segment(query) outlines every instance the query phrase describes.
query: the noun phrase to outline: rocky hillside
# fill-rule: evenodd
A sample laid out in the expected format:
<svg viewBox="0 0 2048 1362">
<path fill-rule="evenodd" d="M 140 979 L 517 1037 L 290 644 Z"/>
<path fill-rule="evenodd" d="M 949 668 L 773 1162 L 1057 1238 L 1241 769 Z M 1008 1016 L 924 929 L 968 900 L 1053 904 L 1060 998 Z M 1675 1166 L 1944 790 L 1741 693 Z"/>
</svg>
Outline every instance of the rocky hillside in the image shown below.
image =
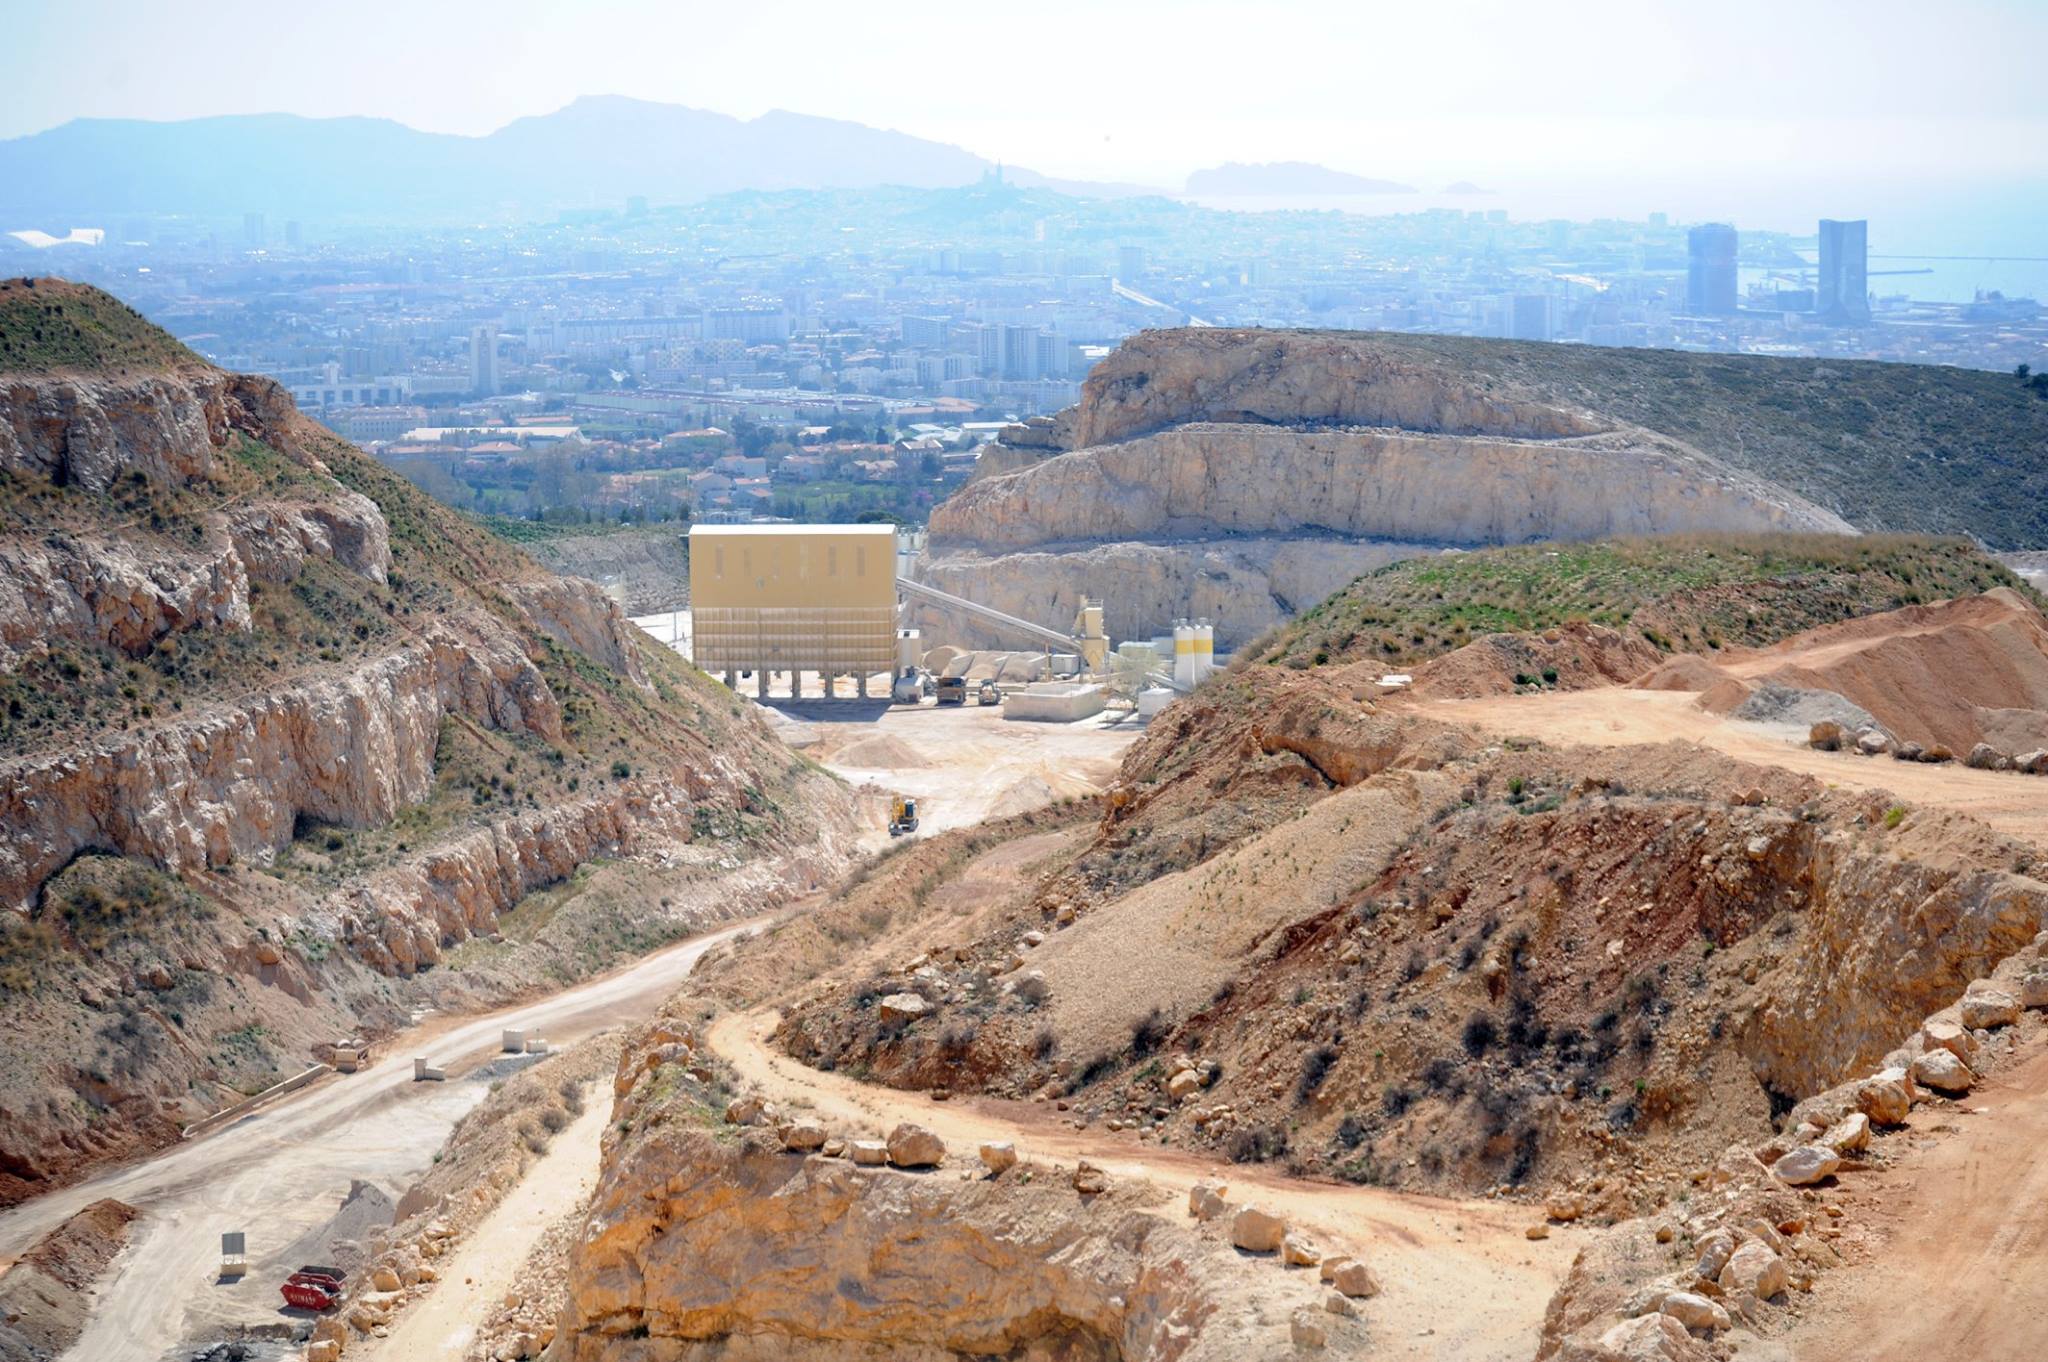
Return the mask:
<svg viewBox="0 0 2048 1362">
<path fill-rule="evenodd" d="M 1010 431 L 985 462 L 988 472 L 934 510 L 928 575 L 935 584 L 1013 612 L 1061 623 L 1082 594 L 1105 598 L 1113 636 L 1151 635 L 1178 615 L 1209 615 L 1228 646 L 1312 605 L 1362 572 L 1439 548 L 1681 532 L 1907 530 L 1968 535 L 1996 546 L 2029 546 L 2048 532 L 2026 489 L 2048 475 L 2035 456 L 2048 438 L 2048 407 L 2005 376 L 1912 366 L 1622 351 L 1398 335 L 1205 329 L 1141 333 L 1095 369 L 1076 408 Z"/>
<path fill-rule="evenodd" d="M 1030 885 L 949 936 L 917 935 L 893 959 L 856 961 L 785 1011 L 778 1040 L 804 1062 L 905 1087 L 1058 1097 L 1084 1126 L 1310 1174 L 1446 1194 L 1562 1186 L 1626 1215 L 1680 1193 L 1687 1171 L 1732 1142 L 1765 1142 L 1791 1106 L 1875 1066 L 1920 1023 L 2033 939 L 2048 917 L 2035 851 L 1970 820 L 1685 747 L 1549 748 L 1534 737 L 1493 745 L 1376 686 L 1385 666 L 1375 642 L 1335 654 L 1327 617 L 1308 617 L 1265 652 L 1165 711 L 1130 752 L 1091 837 L 1035 867 Z M 2003 571 L 1961 545 L 1849 540 L 1839 558 L 1809 538 L 1605 545 L 1599 571 L 1560 577 L 1629 604 L 1637 615 L 1770 645 L 1808 621 L 1868 614 L 1900 592 L 1999 580 Z M 1417 670 L 1418 691 L 1443 673 L 1450 695 L 1626 683 L 1664 655 L 1622 619 L 1476 639 Z M 1475 553 L 1435 578 L 1405 564 L 1357 602 L 1422 611 L 1470 607 L 1472 584 L 1541 575 L 1530 548 Z M 2002 586 L 1978 608 L 2038 614 Z M 1915 619 L 1932 607 L 1907 607 L 1871 622 Z M 1514 609 L 1537 610 L 1541 598 L 1505 592 Z M 1801 633 L 1825 643 L 1847 624 Z"/>
<path fill-rule="evenodd" d="M 785 749 L 727 693 L 646 640 L 591 583 L 554 577 L 299 415 L 273 382 L 213 369 L 104 293 L 48 279 L 0 283 L 0 824 L 0 1022 L 17 1041 L 0 1082 L 0 1197 L 19 1197 L 98 1160 L 173 1138 L 179 1126 L 305 1067 L 319 1041 L 394 1026 L 418 1005 L 457 1006 L 585 972 L 735 908 L 767 902 L 841 863 L 848 819 L 842 787 Z M 593 890 L 624 876 L 640 891 L 595 912 Z"/>
</svg>

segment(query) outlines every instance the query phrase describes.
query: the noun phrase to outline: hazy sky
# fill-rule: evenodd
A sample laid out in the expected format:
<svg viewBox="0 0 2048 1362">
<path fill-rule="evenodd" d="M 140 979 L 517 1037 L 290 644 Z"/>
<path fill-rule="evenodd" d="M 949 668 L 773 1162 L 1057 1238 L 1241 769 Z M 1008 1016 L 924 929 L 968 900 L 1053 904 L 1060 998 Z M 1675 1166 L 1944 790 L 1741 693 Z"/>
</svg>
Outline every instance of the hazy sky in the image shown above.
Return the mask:
<svg viewBox="0 0 2048 1362">
<path fill-rule="evenodd" d="M 1167 183 L 1223 159 L 1302 159 L 1428 183 L 1459 177 L 1623 176 L 1656 168 L 1690 175 L 1796 174 L 1828 157 L 1849 178 L 1946 172 L 2011 180 L 2048 173 L 2040 62 L 2048 47 L 2048 0 L 1374 0 L 1211 3 L 1206 0 L 981 1 L 584 3 L 353 0 L 341 5 L 278 4 L 275 0 L 29 0 L 9 6 L 0 58 L 0 136 L 22 135 L 83 115 L 168 119 L 242 111 L 380 115 L 426 129 L 475 135 L 587 94 L 618 93 L 751 116 L 778 107 L 903 129 L 1053 174 Z"/>
</svg>

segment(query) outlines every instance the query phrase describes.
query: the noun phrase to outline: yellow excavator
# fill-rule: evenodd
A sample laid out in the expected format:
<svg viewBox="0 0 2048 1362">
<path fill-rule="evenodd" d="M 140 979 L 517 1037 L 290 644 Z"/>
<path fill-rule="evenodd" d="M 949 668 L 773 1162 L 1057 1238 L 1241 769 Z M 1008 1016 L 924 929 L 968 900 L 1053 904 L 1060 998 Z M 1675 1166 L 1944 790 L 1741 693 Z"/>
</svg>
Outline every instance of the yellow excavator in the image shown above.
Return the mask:
<svg viewBox="0 0 2048 1362">
<path fill-rule="evenodd" d="M 919 825 L 916 800 L 896 795 L 892 800 L 888 829 L 891 836 L 899 836 L 915 831 Z"/>
</svg>

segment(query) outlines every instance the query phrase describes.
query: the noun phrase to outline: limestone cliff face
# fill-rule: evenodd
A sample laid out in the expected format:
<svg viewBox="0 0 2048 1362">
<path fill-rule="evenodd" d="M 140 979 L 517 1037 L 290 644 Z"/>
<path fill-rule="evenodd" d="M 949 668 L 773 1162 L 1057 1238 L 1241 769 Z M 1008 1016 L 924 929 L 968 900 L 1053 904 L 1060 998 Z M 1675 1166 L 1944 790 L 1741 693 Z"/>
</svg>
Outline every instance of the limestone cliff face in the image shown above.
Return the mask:
<svg viewBox="0 0 2048 1362">
<path fill-rule="evenodd" d="M 300 815 L 354 827 L 381 823 L 428 792 L 441 719 L 455 711 L 493 727 L 560 739 L 560 705 L 511 632 L 487 617 L 473 615 L 439 625 L 417 641 L 357 669 L 310 678 L 270 694 L 250 695 L 156 728 L 106 735 L 86 748 L 0 762 L 0 822 L 11 834 L 0 848 L 0 902 L 25 911 L 43 880 L 84 850 L 110 851 L 177 872 L 219 867 L 239 858 L 264 857 L 288 841 Z"/>
<path fill-rule="evenodd" d="M 1076 408 L 1005 432 L 975 478 L 932 512 L 929 574 L 935 584 L 972 583 L 971 598 L 1050 623 L 1064 623 L 1080 594 L 1107 601 L 1113 636 L 1156 634 L 1178 616 L 1208 616 L 1227 647 L 1316 602 L 1360 572 L 1428 548 L 1687 532 L 1808 531 L 1854 533 L 1837 515 L 1664 435 L 1566 407 L 1519 398 L 1376 344 L 1370 336 L 1307 332 L 1194 330 L 1141 333 L 1095 369 Z M 969 621 L 927 619 L 938 637 L 989 643 Z M 1310 553 L 1273 544 L 1297 538 L 1323 541 Z M 1015 608 L 1047 599 L 1053 616 Z"/>
<path fill-rule="evenodd" d="M 1351 536 L 1468 545 L 1691 531 L 1813 530 L 1850 532 L 1837 517 L 1667 442 L 1619 433 L 1546 441 L 1369 430 L 1303 430 L 1203 422 L 1068 453 L 1018 472 L 974 482 L 932 512 L 931 533 L 936 544 L 1001 551 L 1074 541 L 1169 540 L 1220 534 L 1284 534 L 1318 530 Z"/>
<path fill-rule="evenodd" d="M 1264 536 L 1161 544 L 1139 541 L 1114 542 L 1081 549 L 1037 549 L 999 555 L 953 554 L 931 557 L 923 568 L 923 579 L 946 591 L 1023 618 L 1063 626 L 1072 620 L 1083 595 L 1104 603 L 1106 628 L 1115 639 L 1150 636 L 1161 621 L 1184 615 L 1210 619 L 1227 642 L 1243 642 L 1315 604 L 1361 575 L 1403 558 L 1438 552 L 1433 546 L 1387 541 L 1361 541 L 1332 536 Z M 915 602 L 913 623 L 930 637 L 973 647 L 1015 647 L 1015 638 L 991 630 L 971 617 L 955 618 L 940 609 Z"/>
</svg>

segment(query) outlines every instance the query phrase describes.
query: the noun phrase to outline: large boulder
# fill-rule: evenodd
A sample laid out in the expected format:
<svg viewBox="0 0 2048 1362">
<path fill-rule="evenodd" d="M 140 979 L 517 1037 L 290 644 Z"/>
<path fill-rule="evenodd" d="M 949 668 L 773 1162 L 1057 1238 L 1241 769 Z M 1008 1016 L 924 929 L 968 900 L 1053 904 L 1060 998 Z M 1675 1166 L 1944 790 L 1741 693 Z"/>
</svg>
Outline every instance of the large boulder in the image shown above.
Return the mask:
<svg viewBox="0 0 2048 1362">
<path fill-rule="evenodd" d="M 2015 994 L 2000 986 L 1984 981 L 1973 982 L 1958 1006 L 1958 1014 L 1962 1025 L 1972 1029 L 1993 1029 L 2014 1024 L 2018 1021 L 2021 1010 L 2020 1000 Z"/>
<path fill-rule="evenodd" d="M 2048 1008 L 2048 969 L 2037 968 L 2022 977 L 2019 986 L 2019 995 L 2022 1005 L 2027 1008 Z"/>
<path fill-rule="evenodd" d="M 1665 1294 L 1658 1307 L 1659 1312 L 1676 1320 L 1687 1329 L 1702 1332 L 1714 1332 L 1730 1328 L 1732 1322 L 1726 1310 L 1717 1303 L 1697 1293 L 1686 1291 L 1672 1291 Z"/>
<path fill-rule="evenodd" d="M 1353 1260 L 1343 1260 L 1330 1275 L 1329 1282 L 1334 1289 L 1350 1298 L 1368 1298 L 1379 1294 L 1380 1286 L 1376 1277 L 1364 1263 Z"/>
<path fill-rule="evenodd" d="M 1718 1276 L 1718 1284 L 1724 1293 L 1734 1296 L 1751 1295 L 1760 1300 L 1775 1297 L 1785 1290 L 1789 1280 L 1788 1270 L 1782 1258 L 1767 1245 L 1756 1239 L 1737 1246 Z"/>
<path fill-rule="evenodd" d="M 1246 1206 L 1238 1211 L 1232 1222 L 1232 1244 L 1240 1250 L 1263 1253 L 1278 1251 L 1286 1234 L 1286 1223 L 1282 1218 L 1255 1204 Z"/>
<path fill-rule="evenodd" d="M 1840 1165 L 1840 1157 L 1836 1150 L 1820 1145 L 1802 1145 L 1781 1156 L 1772 1166 L 1773 1175 L 1791 1186 L 1805 1186 L 1820 1182 L 1835 1173 Z"/>
<path fill-rule="evenodd" d="M 1899 1125 L 1909 1117 L 1912 1103 L 1905 1070 L 1887 1070 L 1859 1082 L 1854 1090 L 1857 1110 L 1878 1125 Z"/>
<path fill-rule="evenodd" d="M 1861 1151 L 1868 1146 L 1870 1139 L 1870 1119 L 1864 1112 L 1858 1111 L 1849 1114 L 1828 1128 L 1815 1143 L 1838 1154 L 1845 1155 Z"/>
<path fill-rule="evenodd" d="M 1019 1160 L 1013 1143 L 1007 1142 L 988 1142 L 981 1145 L 978 1152 L 980 1160 L 988 1169 L 992 1175 L 999 1175 L 1014 1166 Z"/>
<path fill-rule="evenodd" d="M 826 1130 L 816 1122 L 804 1120 L 784 1124 L 778 1129 L 777 1134 L 783 1148 L 792 1152 L 808 1153 L 822 1148 L 828 1137 Z"/>
<path fill-rule="evenodd" d="M 1828 720 L 1823 720 L 1812 725 L 1809 732 L 1809 745 L 1817 750 L 1832 751 L 1839 750 L 1846 735 L 1841 724 Z"/>
<path fill-rule="evenodd" d="M 1692 1337 L 1677 1319 L 1661 1313 L 1652 1313 L 1620 1322 L 1593 1336 L 1590 1327 L 1566 1340 L 1565 1345 L 1556 1356 L 1558 1362 L 1709 1362 L 1713 1354 L 1705 1345 Z"/>
<path fill-rule="evenodd" d="M 1923 1050 L 1944 1049 L 1966 1064 L 1974 1063 L 1976 1057 L 1977 1041 L 1966 1028 L 1950 1021 L 1933 1018 L 1923 1024 L 1920 1036 Z"/>
<path fill-rule="evenodd" d="M 2009 767 L 2010 759 L 1988 744 L 1980 742 L 1973 747 L 1965 758 L 1965 764 L 1971 768 L 1983 770 L 1999 770 Z"/>
<path fill-rule="evenodd" d="M 1190 1189 L 1189 1204 L 1189 1213 L 1197 1221 L 1206 1221 L 1219 1218 L 1231 1209 L 1226 1199 L 1227 1188 L 1223 1185 L 1206 1182 L 1199 1182 Z"/>
<path fill-rule="evenodd" d="M 888 1161 L 888 1147 L 885 1142 L 873 1140 L 853 1140 L 848 1147 L 849 1160 L 856 1166 L 873 1167 L 884 1166 Z"/>
<path fill-rule="evenodd" d="M 913 1169 L 936 1167 L 943 1162 L 946 1153 L 944 1144 L 937 1135 L 922 1126 L 906 1122 L 897 1125 L 891 1132 L 885 1144 L 889 1163 L 898 1168 Z"/>
<path fill-rule="evenodd" d="M 1948 1049 L 1933 1049 L 1922 1054 L 1913 1063 L 1911 1073 L 1916 1082 L 1948 1095 L 1955 1096 L 1967 1093 L 1975 1083 L 1974 1075 L 1968 1066 Z"/>
</svg>

